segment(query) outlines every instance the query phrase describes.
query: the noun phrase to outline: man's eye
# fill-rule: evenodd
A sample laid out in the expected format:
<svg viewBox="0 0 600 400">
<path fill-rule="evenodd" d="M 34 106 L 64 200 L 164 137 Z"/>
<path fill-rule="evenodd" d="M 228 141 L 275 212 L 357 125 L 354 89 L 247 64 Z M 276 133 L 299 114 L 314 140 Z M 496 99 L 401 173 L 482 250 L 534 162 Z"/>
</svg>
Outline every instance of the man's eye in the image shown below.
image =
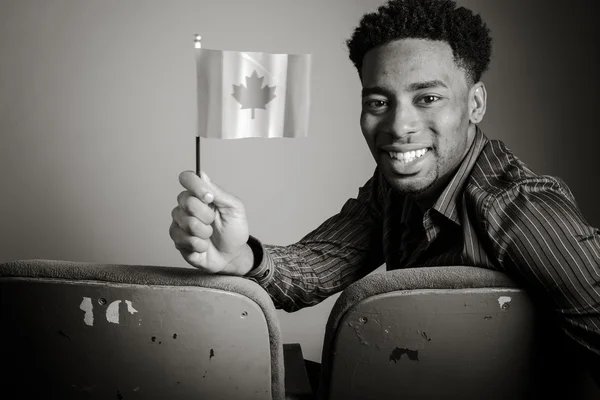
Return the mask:
<svg viewBox="0 0 600 400">
<path fill-rule="evenodd" d="M 371 100 L 366 102 L 367 107 L 371 109 L 378 109 L 386 106 L 387 103 L 385 101 L 379 100 Z"/>
<path fill-rule="evenodd" d="M 435 102 L 439 100 L 440 98 L 440 97 L 432 95 L 427 95 L 420 98 L 418 102 L 424 104 L 430 104 Z"/>
</svg>

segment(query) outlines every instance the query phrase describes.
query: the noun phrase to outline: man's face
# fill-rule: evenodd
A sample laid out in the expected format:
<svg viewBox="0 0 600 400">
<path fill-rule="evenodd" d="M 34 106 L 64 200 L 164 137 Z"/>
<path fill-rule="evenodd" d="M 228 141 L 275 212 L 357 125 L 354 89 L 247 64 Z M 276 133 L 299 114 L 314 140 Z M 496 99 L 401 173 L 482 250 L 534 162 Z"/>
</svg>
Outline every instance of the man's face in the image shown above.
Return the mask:
<svg viewBox="0 0 600 400">
<path fill-rule="evenodd" d="M 361 129 L 371 151 L 385 178 L 394 189 L 407 194 L 426 195 L 443 190 L 440 185 L 445 185 L 462 160 L 474 138 L 475 127 L 469 123 L 477 102 L 473 100 L 476 87 L 470 89 L 464 70 L 455 64 L 451 47 L 445 42 L 420 39 L 401 39 L 373 49 L 366 54 L 363 61 L 362 76 L 363 94 L 362 98 Z"/>
</svg>

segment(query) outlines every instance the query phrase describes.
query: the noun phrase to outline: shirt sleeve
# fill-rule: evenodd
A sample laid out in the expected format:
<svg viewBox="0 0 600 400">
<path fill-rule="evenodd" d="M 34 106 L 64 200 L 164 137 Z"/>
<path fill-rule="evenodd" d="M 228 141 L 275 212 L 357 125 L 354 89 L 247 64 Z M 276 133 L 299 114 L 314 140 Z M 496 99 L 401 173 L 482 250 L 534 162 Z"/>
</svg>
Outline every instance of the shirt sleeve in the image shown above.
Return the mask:
<svg viewBox="0 0 600 400">
<path fill-rule="evenodd" d="M 377 168 L 372 178 L 360 189 L 357 197 L 347 201 L 338 214 L 328 219 L 316 229 L 294 244 L 286 246 L 264 245 L 258 240 L 251 236 L 248 243 L 254 254 L 255 266 L 246 276 L 260 284 L 270 295 L 274 302 L 275 307 L 290 312 L 316 304 L 371 272 L 383 264 L 382 243 L 381 178 Z"/>
<path fill-rule="evenodd" d="M 558 179 L 545 176 L 523 179 L 491 200 L 488 212 L 488 231 L 497 250 L 499 260 L 509 274 L 521 279 L 533 300 L 545 306 L 552 316 L 556 318 L 564 332 L 594 358 L 600 355 L 600 231 L 587 223 L 579 210 L 569 189 Z"/>
</svg>

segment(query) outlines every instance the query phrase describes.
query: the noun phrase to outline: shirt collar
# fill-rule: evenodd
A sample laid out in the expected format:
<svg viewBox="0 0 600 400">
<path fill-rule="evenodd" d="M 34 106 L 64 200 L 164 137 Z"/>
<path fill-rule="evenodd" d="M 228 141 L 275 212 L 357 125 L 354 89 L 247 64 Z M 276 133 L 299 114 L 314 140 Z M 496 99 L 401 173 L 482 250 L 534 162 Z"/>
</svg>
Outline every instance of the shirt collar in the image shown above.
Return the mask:
<svg viewBox="0 0 600 400">
<path fill-rule="evenodd" d="M 444 216 L 458 225 L 460 225 L 460 221 L 458 217 L 457 204 L 461 194 L 473 168 L 482 150 L 489 141 L 477 125 L 474 140 L 469 150 L 463 160 L 458 170 L 433 206 L 432 208 Z"/>
</svg>

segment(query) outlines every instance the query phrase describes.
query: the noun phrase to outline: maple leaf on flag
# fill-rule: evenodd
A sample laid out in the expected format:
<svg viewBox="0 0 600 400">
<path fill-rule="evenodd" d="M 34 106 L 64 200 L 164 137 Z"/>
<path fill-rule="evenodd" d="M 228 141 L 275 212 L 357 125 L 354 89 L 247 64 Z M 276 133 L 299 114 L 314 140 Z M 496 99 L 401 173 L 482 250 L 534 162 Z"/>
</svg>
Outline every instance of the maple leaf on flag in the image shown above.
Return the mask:
<svg viewBox="0 0 600 400">
<path fill-rule="evenodd" d="M 259 77 L 255 69 L 251 75 L 246 77 L 246 87 L 242 84 L 238 85 L 232 85 L 234 91 L 232 95 L 241 105 L 241 109 L 251 109 L 251 118 L 255 119 L 255 109 L 266 109 L 266 104 L 276 97 L 274 93 L 276 86 L 267 86 L 262 87 L 263 83 L 264 77 Z"/>
</svg>

